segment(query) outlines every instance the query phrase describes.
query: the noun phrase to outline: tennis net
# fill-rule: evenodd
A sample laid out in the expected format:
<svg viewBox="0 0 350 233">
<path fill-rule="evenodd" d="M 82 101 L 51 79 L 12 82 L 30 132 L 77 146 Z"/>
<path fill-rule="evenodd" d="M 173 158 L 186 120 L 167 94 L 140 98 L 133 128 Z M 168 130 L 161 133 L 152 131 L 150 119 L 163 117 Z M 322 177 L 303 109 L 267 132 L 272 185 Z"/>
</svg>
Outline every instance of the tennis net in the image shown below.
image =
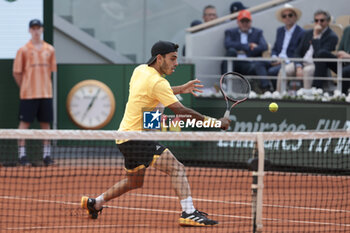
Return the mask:
<svg viewBox="0 0 350 233">
<path fill-rule="evenodd" d="M 184 232 L 343 232 L 350 232 L 350 132 L 239 133 L 229 132 L 132 132 L 69 130 L 0 130 L 0 161 L 2 165 L 0 169 L 0 232 L 11 232 Z M 115 143 L 115 139 L 140 140 L 145 141 L 156 140 L 170 149 L 177 159 L 184 164 L 195 208 L 208 214 L 209 218 L 218 221 L 218 225 L 208 228 L 181 228 L 178 222 L 182 211 L 180 203 L 172 185 L 173 178 L 151 166 L 146 171 L 142 188 L 135 189 L 103 204 L 104 208 L 97 219 L 90 219 L 81 205 L 81 196 L 97 197 L 126 176 L 125 163 L 122 155 Z M 26 139 L 26 155 L 33 166 L 22 166 L 17 162 L 19 152 L 18 139 Z M 50 141 L 50 153 L 55 162 L 53 166 L 47 166 L 42 162 L 43 140 Z M 141 147 L 140 154 L 144 153 Z"/>
</svg>

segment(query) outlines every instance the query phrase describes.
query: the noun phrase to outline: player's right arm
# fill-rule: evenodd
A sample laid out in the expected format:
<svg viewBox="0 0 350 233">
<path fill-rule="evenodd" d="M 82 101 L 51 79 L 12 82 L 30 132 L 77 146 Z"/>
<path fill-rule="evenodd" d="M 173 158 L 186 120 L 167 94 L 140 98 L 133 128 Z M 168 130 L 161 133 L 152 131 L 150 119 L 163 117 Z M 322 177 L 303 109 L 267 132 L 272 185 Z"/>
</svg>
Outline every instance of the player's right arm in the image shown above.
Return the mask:
<svg viewBox="0 0 350 233">
<path fill-rule="evenodd" d="M 170 108 L 176 115 L 181 116 L 183 117 L 181 118 L 189 118 L 198 120 L 202 121 L 213 120 L 211 121 L 216 121 L 216 119 L 207 117 L 199 113 L 192 109 L 186 107 L 181 104 L 177 99 L 174 94 L 174 90 L 171 88 L 169 82 L 164 79 L 156 84 L 151 90 L 152 90 L 151 95 L 156 99 L 165 106 Z M 221 121 L 221 128 L 226 130 L 229 126 L 230 124 L 230 120 L 222 118 L 218 120 Z M 189 85 L 193 88 L 194 88 L 197 81 L 193 81 Z M 176 89 L 175 92 L 177 91 Z"/>
<path fill-rule="evenodd" d="M 203 121 L 207 120 L 207 117 L 203 115 L 192 109 L 186 107 L 179 102 L 176 102 L 168 106 L 176 115 L 187 116 L 191 116 L 190 118 Z M 219 121 L 221 121 L 221 128 L 225 130 L 227 130 L 230 124 L 230 120 L 226 118 L 220 118 Z"/>
</svg>

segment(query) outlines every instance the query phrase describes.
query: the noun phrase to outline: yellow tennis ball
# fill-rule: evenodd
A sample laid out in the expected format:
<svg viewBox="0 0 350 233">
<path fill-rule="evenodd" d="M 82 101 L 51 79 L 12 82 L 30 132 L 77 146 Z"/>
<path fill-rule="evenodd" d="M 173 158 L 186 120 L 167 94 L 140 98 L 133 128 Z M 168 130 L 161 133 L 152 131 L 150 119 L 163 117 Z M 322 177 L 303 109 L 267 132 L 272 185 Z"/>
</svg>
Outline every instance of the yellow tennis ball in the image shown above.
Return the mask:
<svg viewBox="0 0 350 233">
<path fill-rule="evenodd" d="M 276 112 L 278 110 L 278 106 L 277 103 L 273 102 L 271 104 L 270 102 L 269 108 L 270 112 Z"/>
</svg>

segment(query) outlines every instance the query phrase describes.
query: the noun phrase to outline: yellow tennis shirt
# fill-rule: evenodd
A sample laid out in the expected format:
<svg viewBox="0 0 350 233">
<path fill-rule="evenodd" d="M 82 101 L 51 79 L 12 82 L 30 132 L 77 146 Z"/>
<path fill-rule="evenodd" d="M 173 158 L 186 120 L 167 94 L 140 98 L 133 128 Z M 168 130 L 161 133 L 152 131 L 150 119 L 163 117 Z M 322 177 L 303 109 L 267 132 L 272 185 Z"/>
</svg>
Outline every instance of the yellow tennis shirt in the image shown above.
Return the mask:
<svg viewBox="0 0 350 233">
<path fill-rule="evenodd" d="M 146 64 L 142 64 L 135 68 L 129 83 L 129 97 L 128 101 L 126 105 L 125 112 L 122 121 L 118 130 L 121 131 L 138 131 L 142 130 L 143 120 L 143 111 L 150 111 L 154 109 L 161 104 L 166 107 L 178 101 L 178 100 L 174 94 L 168 81 L 157 72 L 157 70 L 151 67 Z"/>
</svg>

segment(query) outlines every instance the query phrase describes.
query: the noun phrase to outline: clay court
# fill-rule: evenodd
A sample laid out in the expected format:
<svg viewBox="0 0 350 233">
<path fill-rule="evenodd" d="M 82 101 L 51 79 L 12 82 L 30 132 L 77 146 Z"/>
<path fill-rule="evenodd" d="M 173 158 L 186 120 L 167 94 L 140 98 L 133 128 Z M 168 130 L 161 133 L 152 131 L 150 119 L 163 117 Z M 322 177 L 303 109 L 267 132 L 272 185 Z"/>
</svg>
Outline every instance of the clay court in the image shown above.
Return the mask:
<svg viewBox="0 0 350 233">
<path fill-rule="evenodd" d="M 211 218 L 221 222 L 218 226 L 206 228 L 181 228 L 177 223 L 181 210 L 179 203 L 171 187 L 169 178 L 152 168 L 148 169 L 143 189 L 130 192 L 119 198 L 109 202 L 97 220 L 89 219 L 84 211 L 80 206 L 80 199 L 82 195 L 88 195 L 94 197 L 123 177 L 124 171 L 121 166 L 66 166 L 62 163 L 56 167 L 1 167 L 0 172 L 0 188 L 1 210 L 7 210 L 0 213 L 0 223 L 1 232 L 121 232 L 129 233 L 134 232 L 150 233 L 161 232 L 252 232 L 251 187 L 252 180 L 251 172 L 241 170 L 210 168 L 200 168 L 188 167 L 187 172 L 191 187 L 195 206 L 200 210 L 208 213 Z M 336 177 L 316 175 L 304 175 L 288 173 L 267 172 L 264 181 L 263 225 L 264 232 L 350 232 L 350 201 L 348 197 L 349 177 Z"/>
</svg>

